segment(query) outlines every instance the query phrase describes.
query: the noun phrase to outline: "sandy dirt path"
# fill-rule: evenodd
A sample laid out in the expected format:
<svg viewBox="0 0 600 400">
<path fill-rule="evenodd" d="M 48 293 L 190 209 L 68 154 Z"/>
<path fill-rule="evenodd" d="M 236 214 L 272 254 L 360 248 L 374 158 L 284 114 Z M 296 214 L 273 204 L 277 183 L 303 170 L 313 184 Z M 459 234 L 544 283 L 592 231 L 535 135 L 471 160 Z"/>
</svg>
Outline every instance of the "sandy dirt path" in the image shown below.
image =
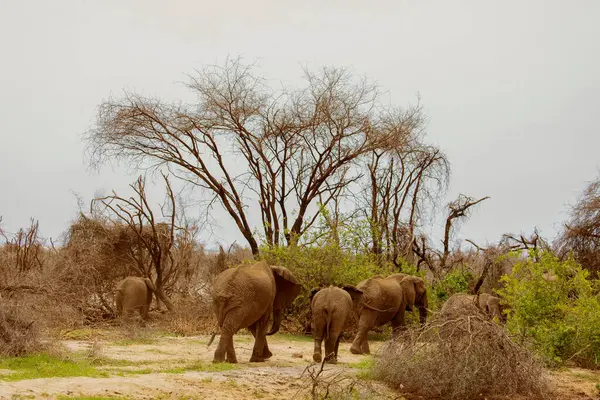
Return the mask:
<svg viewBox="0 0 600 400">
<path fill-rule="evenodd" d="M 269 338 L 269 345 L 274 355 L 266 363 L 249 363 L 253 341 L 250 335 L 235 335 L 235 345 L 239 363 L 234 366 L 221 364 L 217 366 L 211 363 L 216 344 L 207 349 L 208 336 L 178 338 L 174 337 L 145 338 L 140 340 L 67 340 L 62 342 L 66 353 L 105 360 L 97 369 L 106 373 L 105 377 L 76 377 L 29 379 L 11 382 L 0 380 L 0 399 L 27 399 L 31 398 L 54 399 L 77 399 L 81 396 L 98 396 L 93 399 L 113 398 L 126 399 L 303 399 L 309 399 L 314 380 L 308 376 L 311 370 L 315 374 L 319 366 L 312 362 L 313 343 L 311 339 L 278 334 Z M 369 379 L 369 366 L 373 356 L 363 355 L 359 356 L 349 353 L 350 343 L 341 343 L 338 365 L 326 365 L 319 382 L 334 382 L 331 388 L 338 393 L 347 393 L 350 385 L 354 387 L 353 395 L 340 398 L 367 399 L 399 399 L 398 394 L 381 384 Z M 600 399 L 600 392 L 596 385 L 600 382 L 600 372 L 571 368 L 549 373 L 558 399 Z M 371 350 L 376 353 L 383 342 L 371 342 Z M 0 371 L 1 375 L 11 371 Z"/>
<path fill-rule="evenodd" d="M 110 376 L 101 378 L 79 377 L 35 379 L 12 382 L 0 382 L 0 398 L 56 398 L 60 395 L 75 397 L 79 395 L 134 398 L 139 399 L 167 398 L 230 399 L 277 399 L 308 398 L 313 383 L 305 371 L 312 363 L 313 342 L 308 338 L 300 338 L 278 335 L 268 338 L 273 357 L 265 363 L 249 363 L 253 341 L 252 336 L 236 335 L 235 346 L 239 362 L 232 370 L 217 371 L 211 362 L 216 344 L 207 349 L 208 336 L 177 338 L 169 337 L 153 339 L 146 343 L 125 343 L 105 341 L 81 341 L 71 340 L 62 342 L 69 351 L 81 353 L 93 351 L 95 356 L 110 360 L 129 361 L 131 365 L 104 368 Z M 341 343 L 338 365 L 326 365 L 322 375 L 323 379 L 341 381 L 337 386 L 339 390 L 353 383 L 360 398 L 392 398 L 398 396 L 384 386 L 356 376 L 369 371 L 366 367 L 371 356 L 357 356 L 349 352 L 350 343 Z M 374 342 L 371 347 L 375 352 L 382 343 Z"/>
</svg>

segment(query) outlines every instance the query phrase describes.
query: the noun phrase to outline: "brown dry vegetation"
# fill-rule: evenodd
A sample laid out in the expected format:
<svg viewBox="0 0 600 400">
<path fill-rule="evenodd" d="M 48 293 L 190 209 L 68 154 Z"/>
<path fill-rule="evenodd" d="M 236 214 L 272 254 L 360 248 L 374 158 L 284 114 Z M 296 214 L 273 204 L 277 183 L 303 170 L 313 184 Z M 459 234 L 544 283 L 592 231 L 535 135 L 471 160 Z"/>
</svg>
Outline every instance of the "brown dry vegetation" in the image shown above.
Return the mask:
<svg viewBox="0 0 600 400">
<path fill-rule="evenodd" d="M 388 343 L 382 350 L 375 369 L 377 377 L 403 391 L 429 399 L 451 399 L 456 400 L 493 397 L 522 396 L 528 398 L 543 398 L 549 393 L 543 372 L 542 364 L 531 352 L 513 342 L 502 327 L 490 321 L 476 309 L 465 308 L 460 303 L 452 311 L 435 319 L 424 329 L 410 330 L 398 340 Z"/>
</svg>

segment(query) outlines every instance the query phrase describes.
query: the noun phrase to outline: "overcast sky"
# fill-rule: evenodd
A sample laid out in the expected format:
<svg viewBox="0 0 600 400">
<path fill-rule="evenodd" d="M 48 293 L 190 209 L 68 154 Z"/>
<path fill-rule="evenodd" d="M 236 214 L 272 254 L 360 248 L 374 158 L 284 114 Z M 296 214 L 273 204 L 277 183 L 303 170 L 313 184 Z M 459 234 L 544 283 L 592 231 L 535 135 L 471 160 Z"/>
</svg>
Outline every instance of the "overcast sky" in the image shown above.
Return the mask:
<svg viewBox="0 0 600 400">
<path fill-rule="evenodd" d="M 427 1 L 285 1 L 111 0 L 0 0 L 0 212 L 3 228 L 11 232 L 27 224 L 30 217 L 39 218 L 42 235 L 57 237 L 77 214 L 76 191 L 87 203 L 98 190 L 123 189 L 137 177 L 117 169 L 105 168 L 99 173 L 87 172 L 81 135 L 92 126 L 98 105 L 111 94 L 118 95 L 124 88 L 170 100 L 189 96 L 178 82 L 203 65 L 223 62 L 226 57 L 241 55 L 248 61 L 260 60 L 260 72 L 274 81 L 297 82 L 302 77 L 301 64 L 316 67 L 327 65 L 350 67 L 378 82 L 397 106 L 407 105 L 420 94 L 428 119 L 428 138 L 447 153 L 453 170 L 448 198 L 464 193 L 477 197 L 491 196 L 462 228 L 460 235 L 483 243 L 497 241 L 503 232 L 531 232 L 536 225 L 544 236 L 553 238 L 569 204 L 597 174 L 600 161 L 600 134 L 597 120 L 600 107 L 600 0 Z M 230 242 L 241 237 L 227 218 L 219 218 L 223 225 L 208 240 Z"/>
</svg>

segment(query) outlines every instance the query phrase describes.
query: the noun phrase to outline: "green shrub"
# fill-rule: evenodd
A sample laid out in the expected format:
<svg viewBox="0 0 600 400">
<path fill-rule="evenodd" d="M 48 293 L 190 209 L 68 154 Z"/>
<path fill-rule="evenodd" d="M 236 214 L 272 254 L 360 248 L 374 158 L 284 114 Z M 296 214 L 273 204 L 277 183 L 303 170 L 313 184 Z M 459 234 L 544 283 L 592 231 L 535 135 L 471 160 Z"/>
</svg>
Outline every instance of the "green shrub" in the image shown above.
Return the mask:
<svg viewBox="0 0 600 400">
<path fill-rule="evenodd" d="M 307 328 L 309 323 L 309 295 L 312 288 L 334 285 L 350 284 L 354 285 L 363 280 L 376 275 L 386 276 L 396 271 L 391 264 L 378 265 L 372 256 L 351 254 L 335 245 L 323 245 L 319 247 L 313 246 L 309 247 L 299 246 L 295 247 L 261 248 L 261 255 L 270 265 L 279 265 L 290 269 L 303 287 L 302 291 L 295 300 L 289 311 L 296 323 L 295 327 L 288 324 L 288 329 L 294 332 L 299 332 Z"/>
<path fill-rule="evenodd" d="M 471 271 L 461 268 L 456 268 L 445 275 L 443 279 L 440 281 L 431 285 L 428 292 L 429 294 L 428 300 L 430 309 L 434 310 L 438 310 L 449 297 L 457 293 L 466 293 L 469 288 L 469 284 L 473 279 L 473 275 Z"/>
<path fill-rule="evenodd" d="M 585 367 L 600 367 L 600 299 L 594 289 L 595 282 L 588 279 L 588 272 L 571 258 L 561 262 L 550 252 L 532 252 L 527 259 L 516 264 L 510 274 L 503 277 L 504 288 L 497 291 L 509 306 L 507 326 L 510 332 L 519 336 L 520 340 L 528 342 L 544 357 L 549 365 L 556 366 L 568 360 L 574 361 Z"/>
</svg>

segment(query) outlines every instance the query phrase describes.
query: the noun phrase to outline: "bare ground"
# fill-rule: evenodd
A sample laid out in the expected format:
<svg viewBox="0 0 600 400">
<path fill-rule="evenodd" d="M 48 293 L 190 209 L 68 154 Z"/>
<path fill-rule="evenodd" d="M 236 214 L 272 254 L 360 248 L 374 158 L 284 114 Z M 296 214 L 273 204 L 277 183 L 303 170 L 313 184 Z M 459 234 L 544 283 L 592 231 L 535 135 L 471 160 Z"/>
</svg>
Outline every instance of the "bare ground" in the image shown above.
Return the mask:
<svg viewBox="0 0 600 400">
<path fill-rule="evenodd" d="M 310 339 L 278 335 L 269 338 L 269 345 L 274 356 L 265 363 L 249 363 L 254 338 L 247 335 L 235 335 L 235 346 L 239 363 L 230 370 L 223 370 L 211 363 L 216 343 L 207 349 L 208 336 L 187 337 L 183 338 L 165 337 L 137 340 L 114 341 L 106 340 L 69 340 L 61 342 L 72 352 L 87 352 L 92 356 L 110 360 L 131 361 L 130 365 L 98 367 L 108 371 L 110 376 L 101 378 L 77 377 L 36 379 L 11 382 L 0 382 L 0 398 L 55 398 L 59 396 L 91 396 L 124 397 L 139 399 L 169 398 L 228 399 L 299 399 L 310 398 L 313 382 L 306 370 L 311 364 L 316 373 L 320 366 L 312 362 L 313 343 Z M 354 392 L 362 398 L 393 398 L 398 396 L 384 386 L 360 377 L 368 372 L 368 356 L 356 356 L 349 352 L 350 343 L 341 343 L 338 365 L 325 365 L 321 378 L 325 383 L 334 380 L 338 382 L 332 390 L 344 391 L 352 384 L 355 388 Z M 377 350 L 379 343 L 372 343 L 372 349 Z"/>
<path fill-rule="evenodd" d="M 31 379 L 12 382 L 0 381 L 0 399 L 33 398 L 53 399 L 62 396 L 72 397 L 89 396 L 142 399 L 301 399 L 310 398 L 315 380 L 310 378 L 309 371 L 316 373 L 320 367 L 312 362 L 313 343 L 310 338 L 295 337 L 279 334 L 269 338 L 269 345 L 274 355 L 266 363 L 249 363 L 253 341 L 252 336 L 236 334 L 235 343 L 239 363 L 230 369 L 229 365 L 215 365 L 211 363 L 216 343 L 207 349 L 208 336 L 184 337 L 157 337 L 116 341 L 112 338 L 61 341 L 68 351 L 108 360 L 106 364 L 97 368 L 106 372 L 109 376 L 100 378 L 78 377 Z M 338 365 L 327 365 L 318 380 L 318 389 L 324 392 L 327 382 L 331 383 L 330 391 L 343 398 L 388 399 L 401 397 L 383 385 L 369 379 L 369 362 L 372 356 L 357 356 L 349 352 L 350 343 L 341 343 Z M 572 368 L 550 373 L 551 380 L 557 399 L 600 399 L 599 390 L 595 387 L 600 380 L 600 372 Z M 382 342 L 371 342 L 371 351 L 376 352 Z M 350 387 L 354 388 L 350 398 Z"/>
</svg>

